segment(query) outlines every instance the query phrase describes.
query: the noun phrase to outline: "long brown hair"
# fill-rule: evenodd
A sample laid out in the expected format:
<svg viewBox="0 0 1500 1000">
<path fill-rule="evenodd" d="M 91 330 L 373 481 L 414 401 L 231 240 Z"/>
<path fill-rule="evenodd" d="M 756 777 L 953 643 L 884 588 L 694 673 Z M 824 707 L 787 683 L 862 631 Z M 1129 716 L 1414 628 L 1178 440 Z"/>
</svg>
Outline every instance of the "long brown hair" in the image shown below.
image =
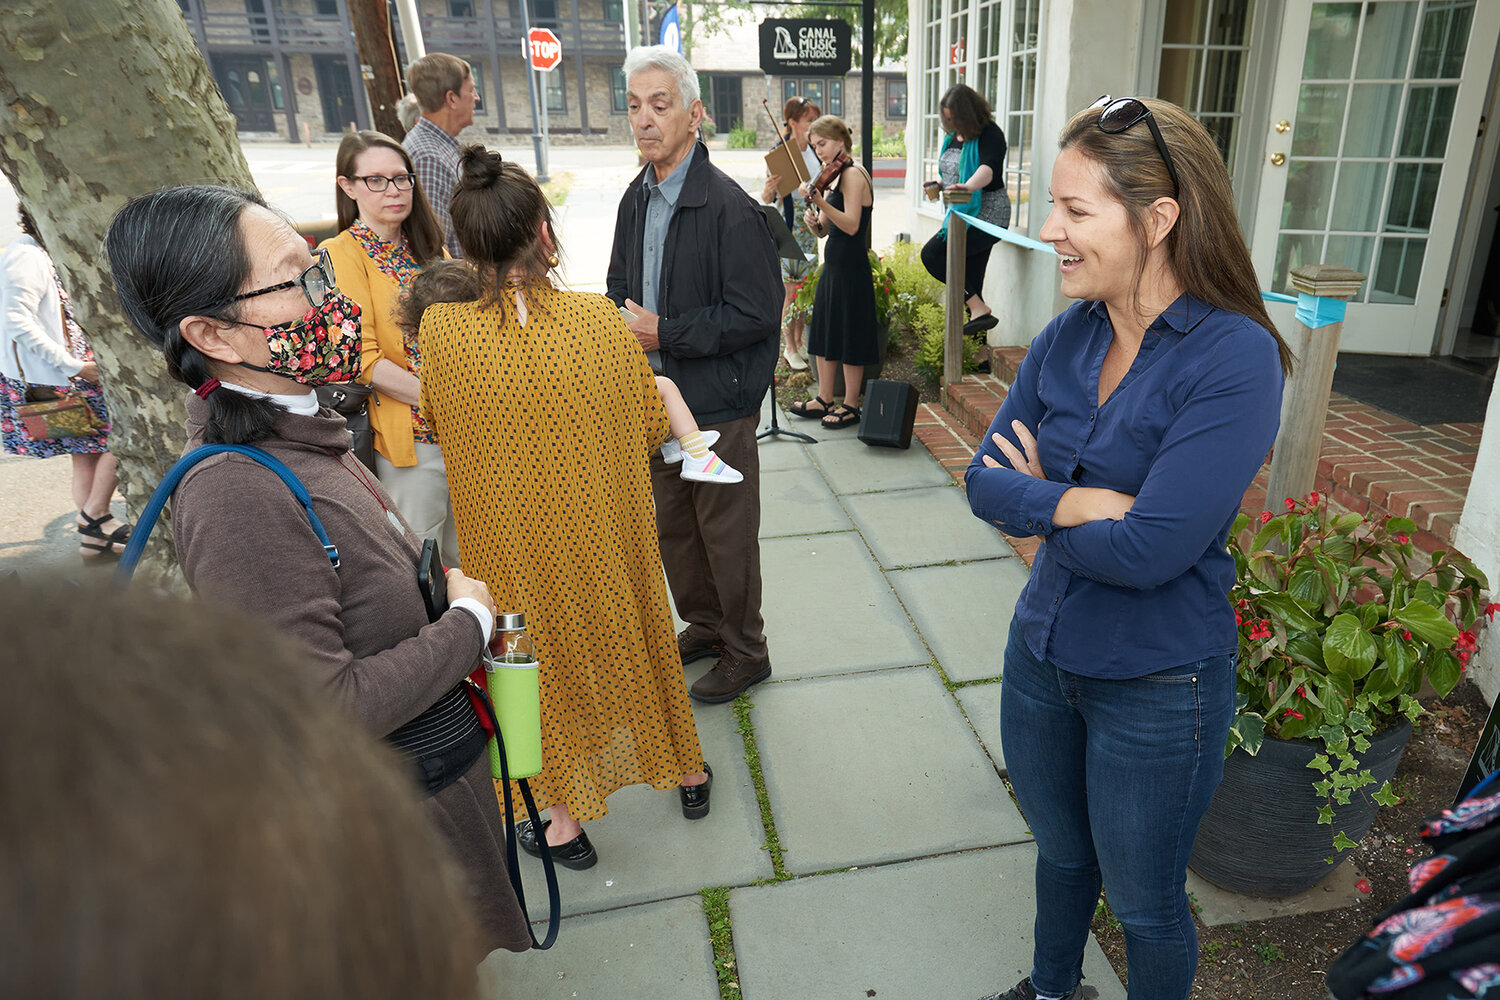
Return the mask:
<svg viewBox="0 0 1500 1000">
<path fill-rule="evenodd" d="M 1254 268 L 1234 209 L 1231 182 L 1219 149 L 1210 134 L 1182 108 L 1161 100 L 1143 99 L 1156 119 L 1181 183 L 1176 198 L 1180 214 L 1164 242 L 1168 265 L 1184 291 L 1215 307 L 1246 316 L 1269 331 L 1277 343 L 1283 373 L 1289 375 L 1294 365 L 1291 351 L 1274 326 L 1264 306 Z M 1137 297 L 1148 254 L 1147 212 L 1156 199 L 1173 197 L 1173 181 L 1146 123 L 1112 135 L 1097 128 L 1102 109 L 1090 108 L 1075 114 L 1061 133 L 1059 150 L 1075 149 L 1098 165 L 1108 193 L 1125 207 L 1139 249 L 1132 294 Z"/>
<path fill-rule="evenodd" d="M 967 141 L 974 141 L 986 126 L 994 122 L 992 109 L 984 97 L 973 89 L 963 84 L 954 84 L 940 98 L 940 108 L 948 109 L 955 133 Z"/>
<path fill-rule="evenodd" d="M 455 233 L 465 258 L 476 266 L 487 279 L 487 301 L 503 310 L 505 282 L 516 269 L 541 280 L 553 266 L 548 254 L 561 252 L 549 202 L 534 179 L 519 164 L 504 160 L 501 154 L 476 144 L 461 151 L 459 180 L 452 203 Z M 541 240 L 541 223 L 546 222 L 554 248 L 550 252 Z"/>
<path fill-rule="evenodd" d="M 443 229 L 422 189 L 420 179 L 413 181 L 411 212 L 402 224 L 402 231 L 418 264 L 424 264 L 442 257 L 444 238 Z M 366 150 L 378 147 L 391 149 L 401 156 L 407 172 L 416 177 L 413 163 L 406 149 L 392 138 L 378 131 L 362 130 L 345 135 L 338 148 L 336 162 L 337 176 L 352 180 L 355 175 L 357 158 Z M 336 185 L 336 203 L 339 233 L 347 230 L 358 218 L 358 204 Z"/>
</svg>

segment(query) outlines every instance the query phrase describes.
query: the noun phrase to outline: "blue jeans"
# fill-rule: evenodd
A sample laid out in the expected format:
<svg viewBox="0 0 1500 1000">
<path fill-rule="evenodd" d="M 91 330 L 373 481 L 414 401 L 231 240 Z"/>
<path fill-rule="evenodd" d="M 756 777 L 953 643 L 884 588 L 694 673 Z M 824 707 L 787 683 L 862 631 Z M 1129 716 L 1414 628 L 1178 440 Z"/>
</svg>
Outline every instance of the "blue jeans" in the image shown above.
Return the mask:
<svg viewBox="0 0 1500 1000">
<path fill-rule="evenodd" d="M 1065 995 L 1080 983 L 1083 953 L 1102 884 L 1126 938 L 1130 1000 L 1182 1000 L 1188 996 L 1197 965 L 1197 938 L 1184 887 L 1186 867 L 1201 819 L 1222 776 L 1224 750 L 1236 692 L 1233 654 L 1165 668 L 1132 680 L 1101 680 L 1073 674 L 1034 657 L 1013 625 L 1006 651 L 1002 684 L 1002 742 L 1009 778 L 1038 846 L 1032 984 L 1039 993 Z"/>
</svg>

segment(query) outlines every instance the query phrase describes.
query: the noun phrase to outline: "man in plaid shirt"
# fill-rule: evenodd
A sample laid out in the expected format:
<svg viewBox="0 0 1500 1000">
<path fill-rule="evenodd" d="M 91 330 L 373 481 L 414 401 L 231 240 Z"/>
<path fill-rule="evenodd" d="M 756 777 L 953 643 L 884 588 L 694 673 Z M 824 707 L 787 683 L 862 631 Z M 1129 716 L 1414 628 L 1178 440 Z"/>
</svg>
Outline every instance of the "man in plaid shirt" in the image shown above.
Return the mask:
<svg viewBox="0 0 1500 1000">
<path fill-rule="evenodd" d="M 469 64 L 460 58 L 444 53 L 430 53 L 408 66 L 408 83 L 421 109 L 421 115 L 404 139 L 403 145 L 411 157 L 418 181 L 442 225 L 449 254 L 455 258 L 463 256 L 453 233 L 450 204 L 457 182 L 459 155 L 457 136 L 462 129 L 472 124 L 480 97 L 474 82 Z"/>
</svg>

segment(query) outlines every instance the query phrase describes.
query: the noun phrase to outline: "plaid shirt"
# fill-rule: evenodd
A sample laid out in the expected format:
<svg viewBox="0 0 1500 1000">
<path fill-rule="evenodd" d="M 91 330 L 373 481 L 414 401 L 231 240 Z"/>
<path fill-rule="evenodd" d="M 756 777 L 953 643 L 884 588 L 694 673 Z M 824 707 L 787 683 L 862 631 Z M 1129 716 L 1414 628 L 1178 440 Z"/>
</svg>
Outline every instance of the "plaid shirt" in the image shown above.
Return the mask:
<svg viewBox="0 0 1500 1000">
<path fill-rule="evenodd" d="M 418 181 L 443 228 L 446 246 L 451 257 L 460 258 L 462 254 L 453 231 L 450 204 L 456 187 L 459 165 L 459 146 L 458 141 L 424 116 L 419 118 L 402 142 L 411 158 Z"/>
</svg>

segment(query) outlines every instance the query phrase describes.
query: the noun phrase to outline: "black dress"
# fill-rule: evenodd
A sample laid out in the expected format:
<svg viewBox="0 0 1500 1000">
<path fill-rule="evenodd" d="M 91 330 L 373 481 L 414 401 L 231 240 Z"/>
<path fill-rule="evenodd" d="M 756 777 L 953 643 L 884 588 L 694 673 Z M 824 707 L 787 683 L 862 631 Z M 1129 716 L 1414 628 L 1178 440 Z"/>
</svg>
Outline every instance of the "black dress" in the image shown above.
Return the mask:
<svg viewBox="0 0 1500 1000">
<path fill-rule="evenodd" d="M 813 355 L 852 366 L 876 365 L 880 360 L 873 280 L 866 249 L 871 226 L 871 206 L 861 208 L 859 229 L 851 236 L 832 223 L 825 248 L 825 262 L 819 278 L 808 328 L 808 352 Z M 834 190 L 825 197 L 829 204 L 841 212 L 844 207 L 842 190 Z"/>
</svg>

